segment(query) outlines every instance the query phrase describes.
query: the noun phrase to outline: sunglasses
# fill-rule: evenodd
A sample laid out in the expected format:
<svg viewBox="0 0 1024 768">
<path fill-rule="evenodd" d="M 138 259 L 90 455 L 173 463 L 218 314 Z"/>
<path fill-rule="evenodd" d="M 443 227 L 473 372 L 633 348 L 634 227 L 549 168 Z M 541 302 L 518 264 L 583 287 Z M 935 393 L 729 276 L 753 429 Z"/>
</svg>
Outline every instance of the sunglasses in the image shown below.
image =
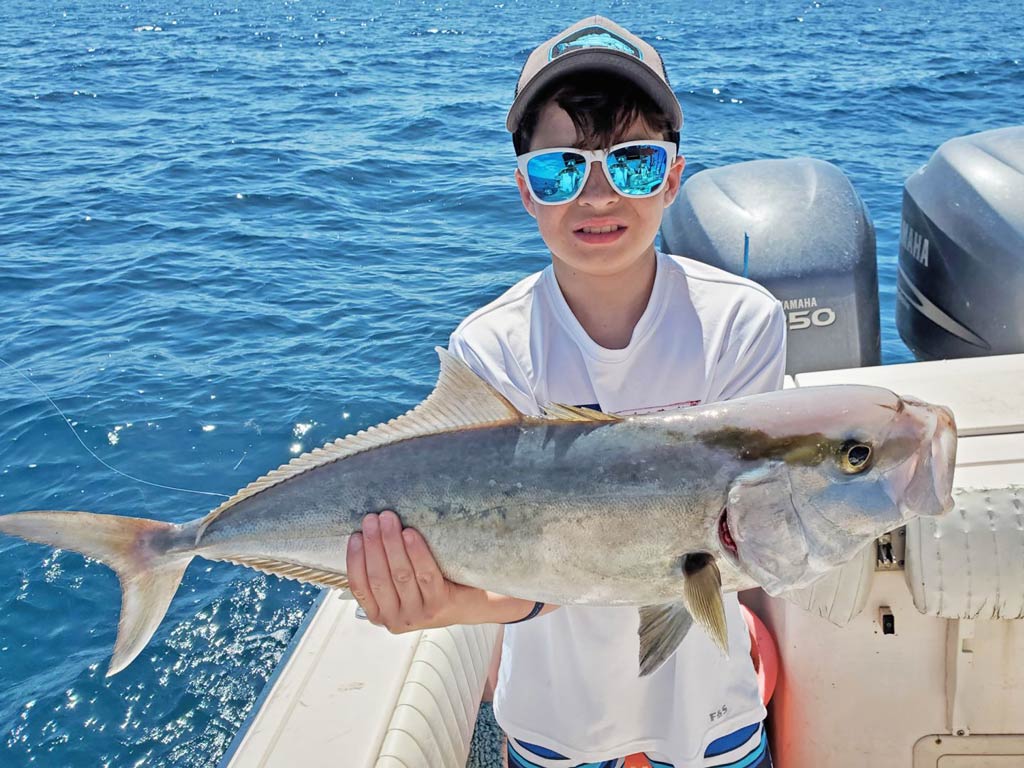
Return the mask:
<svg viewBox="0 0 1024 768">
<path fill-rule="evenodd" d="M 527 180 L 532 199 L 540 205 L 557 205 L 571 202 L 581 194 L 594 162 L 601 162 L 604 174 L 613 188 L 621 195 L 631 198 L 641 198 L 653 196 L 661 190 L 667 180 L 668 172 L 676 156 L 676 148 L 673 142 L 642 140 L 617 144 L 606 150 L 586 150 L 562 147 L 538 150 L 517 156 L 518 167 Z"/>
</svg>

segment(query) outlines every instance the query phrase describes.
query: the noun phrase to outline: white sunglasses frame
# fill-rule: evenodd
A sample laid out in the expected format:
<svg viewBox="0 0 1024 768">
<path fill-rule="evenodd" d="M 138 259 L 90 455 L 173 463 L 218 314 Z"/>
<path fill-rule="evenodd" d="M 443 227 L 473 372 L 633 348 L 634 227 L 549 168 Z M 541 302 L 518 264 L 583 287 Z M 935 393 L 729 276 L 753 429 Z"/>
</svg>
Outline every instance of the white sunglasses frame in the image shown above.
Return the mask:
<svg viewBox="0 0 1024 768">
<path fill-rule="evenodd" d="M 573 202 L 582 194 L 588 180 L 593 164 L 599 162 L 612 189 L 621 196 L 628 199 L 641 199 L 651 197 L 661 192 L 668 180 L 670 170 L 677 156 L 676 143 L 657 140 L 634 140 L 613 145 L 606 150 L 586 150 L 573 147 L 553 147 L 536 150 L 517 156 L 517 165 L 523 177 L 532 200 L 539 205 L 550 206 L 563 205 Z M 658 146 L 667 152 L 665 177 L 656 189 L 644 195 L 630 195 L 622 192 L 615 183 L 607 166 L 606 159 L 614 151 L 633 146 Z M 575 194 L 568 199 L 555 202 L 540 200 L 529 181 L 528 164 L 530 160 L 541 155 L 558 152 L 569 152 L 584 156 L 585 162 L 584 175 Z"/>
</svg>

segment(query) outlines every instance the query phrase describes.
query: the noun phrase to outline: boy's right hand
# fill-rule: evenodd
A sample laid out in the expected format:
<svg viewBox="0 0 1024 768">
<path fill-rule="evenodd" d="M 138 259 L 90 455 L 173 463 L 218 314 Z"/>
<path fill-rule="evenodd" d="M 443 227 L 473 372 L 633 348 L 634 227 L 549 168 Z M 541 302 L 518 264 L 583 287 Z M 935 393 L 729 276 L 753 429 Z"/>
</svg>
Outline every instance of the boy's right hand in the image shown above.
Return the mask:
<svg viewBox="0 0 1024 768">
<path fill-rule="evenodd" d="M 418 532 L 410 528 L 403 529 L 400 519 L 393 511 L 364 516 L 361 532 L 350 535 L 347 553 L 347 570 L 351 592 L 372 623 L 384 626 L 394 634 L 461 623 L 476 623 L 489 620 L 479 615 L 479 609 L 488 603 L 488 592 L 454 583 L 444 578 L 426 542 Z"/>
</svg>

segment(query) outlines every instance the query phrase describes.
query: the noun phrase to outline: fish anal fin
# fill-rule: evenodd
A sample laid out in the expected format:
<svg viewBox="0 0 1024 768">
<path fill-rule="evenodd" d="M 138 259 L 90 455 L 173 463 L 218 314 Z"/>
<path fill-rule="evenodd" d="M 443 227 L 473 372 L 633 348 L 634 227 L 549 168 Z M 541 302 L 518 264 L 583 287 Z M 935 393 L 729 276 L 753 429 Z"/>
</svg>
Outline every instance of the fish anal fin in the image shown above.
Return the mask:
<svg viewBox="0 0 1024 768">
<path fill-rule="evenodd" d="M 640 676 L 644 677 L 654 672 L 673 654 L 688 632 L 693 623 L 693 618 L 683 603 L 669 603 L 667 604 L 639 607 L 640 622 L 639 627 L 639 638 L 640 642 L 639 663 Z"/>
<path fill-rule="evenodd" d="M 520 423 L 524 417 L 505 397 L 479 376 L 464 362 L 443 348 L 437 346 L 436 351 L 440 359 L 440 373 L 435 388 L 427 398 L 410 411 L 389 421 L 363 430 L 303 454 L 252 482 L 212 511 L 203 521 L 196 533 L 197 543 L 207 527 L 223 512 L 243 500 L 305 472 L 363 452 L 409 439 L 474 427 L 490 427 Z"/>
<path fill-rule="evenodd" d="M 348 590 L 348 582 L 347 575 L 332 571 L 314 568 L 300 564 L 270 558 L 250 557 L 225 557 L 220 559 L 268 574 L 339 590 Z"/>
<path fill-rule="evenodd" d="M 616 422 L 623 421 L 622 417 L 589 408 L 555 403 L 551 403 L 543 407 L 544 420 L 580 422 Z"/>
</svg>

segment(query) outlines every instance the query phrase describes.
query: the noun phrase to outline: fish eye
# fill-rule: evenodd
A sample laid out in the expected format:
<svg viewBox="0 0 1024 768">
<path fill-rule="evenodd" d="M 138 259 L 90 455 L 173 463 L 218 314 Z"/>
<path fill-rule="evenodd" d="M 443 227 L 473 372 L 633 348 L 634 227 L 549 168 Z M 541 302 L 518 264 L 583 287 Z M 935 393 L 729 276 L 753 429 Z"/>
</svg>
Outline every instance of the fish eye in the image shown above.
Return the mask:
<svg viewBox="0 0 1024 768">
<path fill-rule="evenodd" d="M 870 445 L 854 440 L 848 440 L 840 449 L 838 462 L 841 470 L 847 474 L 859 474 L 871 466 L 872 450 Z"/>
</svg>

